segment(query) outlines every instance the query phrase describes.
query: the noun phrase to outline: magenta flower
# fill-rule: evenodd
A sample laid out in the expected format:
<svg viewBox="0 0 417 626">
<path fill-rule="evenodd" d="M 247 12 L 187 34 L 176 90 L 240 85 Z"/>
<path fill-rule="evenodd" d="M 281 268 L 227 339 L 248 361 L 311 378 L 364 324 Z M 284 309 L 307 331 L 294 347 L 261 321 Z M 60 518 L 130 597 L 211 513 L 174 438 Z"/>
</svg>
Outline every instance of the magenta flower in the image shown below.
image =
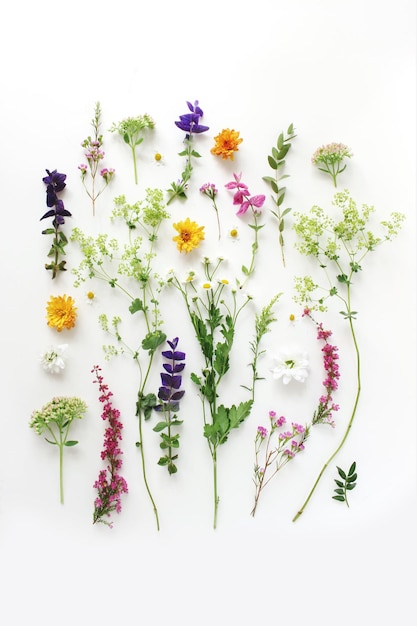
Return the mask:
<svg viewBox="0 0 417 626">
<path fill-rule="evenodd" d="M 252 209 L 253 213 L 258 214 L 262 213 L 259 209 L 263 206 L 265 200 L 265 195 L 261 194 L 262 195 L 257 195 L 250 197 L 248 197 L 243 194 L 242 198 L 243 197 L 247 199 L 241 202 L 240 207 L 236 214 L 239 216 L 244 214 L 250 208 Z M 235 195 L 235 199 L 238 194 L 243 192 L 238 192 Z"/>
<path fill-rule="evenodd" d="M 231 181 L 224 186 L 229 190 L 235 190 L 233 201 L 233 205 L 239 205 L 239 209 L 235 215 L 242 216 L 251 208 L 254 221 L 250 226 L 253 230 L 254 234 L 254 241 L 252 245 L 252 255 L 250 267 L 242 266 L 242 270 L 246 278 L 242 284 L 238 283 L 241 289 L 249 277 L 254 271 L 255 267 L 255 259 L 258 248 L 258 231 L 264 226 L 258 224 L 258 215 L 261 214 L 261 208 L 265 201 L 265 195 L 259 195 L 251 196 L 247 185 L 241 181 L 242 173 L 239 174 L 233 173 L 234 181 Z"/>
<path fill-rule="evenodd" d="M 101 459 L 107 462 L 107 467 L 99 472 L 99 475 L 93 486 L 98 492 L 94 505 L 93 523 L 100 522 L 112 527 L 112 523 L 107 520 L 113 511 L 121 513 L 121 495 L 128 492 L 127 481 L 118 473 L 122 466 L 121 457 L 123 453 L 120 448 L 119 443 L 122 439 L 122 433 L 123 425 L 120 420 L 120 412 L 112 406 L 111 398 L 113 394 L 108 390 L 108 386 L 103 383 L 103 378 L 99 373 L 102 369 L 95 365 L 91 372 L 97 376 L 93 383 L 98 383 L 100 392 L 99 400 L 103 405 L 102 419 L 109 422 L 105 432 L 103 449 L 101 453 Z"/>
</svg>

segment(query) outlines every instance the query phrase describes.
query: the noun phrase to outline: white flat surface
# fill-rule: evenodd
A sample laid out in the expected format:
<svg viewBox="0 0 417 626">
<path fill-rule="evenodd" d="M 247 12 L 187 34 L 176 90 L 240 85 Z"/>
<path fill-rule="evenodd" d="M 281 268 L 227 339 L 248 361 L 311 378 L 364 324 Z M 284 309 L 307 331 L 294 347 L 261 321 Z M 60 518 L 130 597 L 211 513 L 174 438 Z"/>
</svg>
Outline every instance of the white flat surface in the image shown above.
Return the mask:
<svg viewBox="0 0 417 626">
<path fill-rule="evenodd" d="M 198 625 L 290 621 L 326 625 L 410 623 L 415 587 L 416 462 L 415 257 L 415 110 L 415 3 L 410 0 L 396 2 L 262 1 L 247 6 L 237 2 L 135 4 L 122 0 L 111 7 L 95 2 L 54 5 L 42 1 L 10 5 L 1 26 L 2 214 L 2 395 L 0 477 L 1 610 L 8 626 L 41 620 L 44 625 L 101 622 Z M 178 475 L 169 478 L 157 465 L 159 439 L 147 426 L 150 475 L 162 522 L 159 534 L 142 484 L 135 442 L 136 373 L 128 360 L 104 361 L 101 345 L 108 342 L 97 324 L 97 315 L 126 305 L 103 285 L 96 288 L 98 300 L 92 308 L 84 303 L 85 288 L 75 289 L 70 271 L 53 281 L 43 267 L 48 244 L 39 219 L 45 210 L 44 168 L 67 173 L 64 204 L 72 213 L 64 232 L 77 225 L 90 234 L 112 230 L 109 218 L 113 197 L 123 192 L 131 203 L 143 197 L 146 186 L 166 188 L 180 173 L 184 162 L 178 155 L 184 134 L 173 125 L 188 101 L 199 100 L 209 132 L 195 139 L 202 158 L 195 164 L 188 202 L 169 205 L 173 222 L 188 216 L 206 226 L 206 239 L 200 249 L 185 259 L 175 249 L 170 225 L 165 229 L 157 262 L 161 268 L 198 266 L 201 255 L 225 254 L 231 274 L 249 260 L 251 239 L 248 224 L 236 217 L 231 194 L 222 187 L 239 171 L 253 193 L 270 193 L 261 176 L 271 174 L 266 159 L 280 132 L 294 122 L 297 134 L 287 160 L 286 205 L 303 212 L 315 204 L 329 208 L 334 190 L 330 180 L 309 163 L 317 146 L 334 141 L 346 143 L 355 152 L 338 186 L 348 188 L 357 202 L 375 205 L 380 220 L 396 209 L 407 215 L 405 226 L 398 239 L 369 256 L 355 292 L 363 370 L 363 391 L 355 425 L 336 463 L 344 467 L 357 460 L 359 479 L 349 509 L 331 500 L 335 467 L 329 468 L 303 517 L 295 525 L 291 520 L 349 420 L 355 387 L 352 347 L 346 325 L 335 310 L 326 315 L 341 353 L 338 428 L 314 431 L 306 451 L 265 489 L 255 520 L 249 516 L 252 505 L 253 438 L 258 423 L 265 424 L 270 408 L 301 422 L 309 420 L 320 390 L 322 374 L 314 329 L 304 320 L 290 328 L 287 316 L 294 311 L 292 277 L 310 272 L 308 261 L 295 251 L 290 217 L 286 232 L 287 268 L 281 268 L 276 224 L 267 208 L 253 285 L 254 306 L 243 320 L 226 392 L 240 399 L 253 313 L 277 292 L 284 292 L 275 310 L 278 318 L 266 340 L 267 353 L 253 414 L 219 451 L 219 528 L 212 530 L 211 462 L 203 433 L 199 399 L 186 375 Z M 124 421 L 124 472 L 130 488 L 112 530 L 91 524 L 95 480 L 101 466 L 102 426 L 96 388 L 89 370 L 99 362 Z M 73 431 L 81 445 L 66 452 L 65 506 L 59 506 L 56 454 L 27 427 L 30 413 L 56 395 L 78 395 L 87 401 L 89 412 Z M 95 102 L 102 103 L 105 165 L 117 168 L 114 183 L 99 199 L 95 218 L 76 169 L 84 159 L 80 142 L 88 135 Z M 315 367 L 303 387 L 274 382 L 268 369 L 272 353 L 288 343 L 307 350 Z M 200 368 L 199 352 L 179 295 L 170 293 L 161 303 L 168 338 L 178 335 L 187 354 L 187 374 Z M 138 149 L 139 185 L 134 185 L 129 149 L 108 129 L 113 122 L 147 112 L 156 120 L 156 130 Z M 59 336 L 45 324 L 45 304 L 51 294 L 73 294 L 80 309 L 76 328 Z M 60 340 L 70 343 L 70 359 L 62 376 L 53 378 L 40 369 L 38 354 Z M 207 181 L 217 183 L 223 230 L 239 225 L 241 240 L 233 244 L 225 237 L 218 247 L 214 211 L 197 189 Z M 225 126 L 239 130 L 244 140 L 232 164 L 210 155 L 214 136 Z M 165 165 L 157 168 L 151 159 L 156 149 L 164 155 Z M 79 260 L 75 246 L 67 254 L 69 267 Z M 153 373 L 156 389 L 159 371 Z"/>
</svg>

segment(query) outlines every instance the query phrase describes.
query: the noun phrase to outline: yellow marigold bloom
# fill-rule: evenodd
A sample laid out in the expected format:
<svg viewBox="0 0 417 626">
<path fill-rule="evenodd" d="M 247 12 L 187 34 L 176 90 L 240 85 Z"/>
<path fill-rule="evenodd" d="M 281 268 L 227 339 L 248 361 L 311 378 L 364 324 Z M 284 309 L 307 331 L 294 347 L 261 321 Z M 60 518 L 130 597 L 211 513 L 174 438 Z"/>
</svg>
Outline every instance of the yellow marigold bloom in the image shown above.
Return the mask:
<svg viewBox="0 0 417 626">
<path fill-rule="evenodd" d="M 188 253 L 199 246 L 200 242 L 204 239 L 204 226 L 200 226 L 195 222 L 187 218 L 186 220 L 173 224 L 174 229 L 178 232 L 177 236 L 173 237 L 173 241 L 177 242 L 177 249 L 181 252 Z"/>
<path fill-rule="evenodd" d="M 74 327 L 77 315 L 77 309 L 74 305 L 75 303 L 72 297 L 65 294 L 62 296 L 51 296 L 46 308 L 47 312 L 47 325 L 56 329 L 59 333 L 65 328 L 69 330 Z"/>
<path fill-rule="evenodd" d="M 227 128 L 222 130 L 215 138 L 214 136 L 215 146 L 211 149 L 211 153 L 217 156 L 221 156 L 225 160 L 229 158 L 232 160 L 234 159 L 234 152 L 239 150 L 238 146 L 244 140 L 241 138 L 239 138 L 239 132 L 232 129 Z"/>
</svg>

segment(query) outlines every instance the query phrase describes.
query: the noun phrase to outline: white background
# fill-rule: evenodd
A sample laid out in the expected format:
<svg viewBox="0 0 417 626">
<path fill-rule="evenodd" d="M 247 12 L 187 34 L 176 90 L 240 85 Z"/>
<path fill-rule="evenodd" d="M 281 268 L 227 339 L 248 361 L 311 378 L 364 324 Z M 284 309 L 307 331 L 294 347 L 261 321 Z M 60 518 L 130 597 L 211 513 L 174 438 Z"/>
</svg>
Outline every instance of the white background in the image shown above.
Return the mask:
<svg viewBox="0 0 417 626">
<path fill-rule="evenodd" d="M 395 2 L 318 0 L 194 3 L 154 3 L 152 7 L 122 0 L 114 5 L 94 2 L 55 5 L 41 1 L 35 3 L 15 2 L 2 19 L 0 43 L 2 62 L 2 283 L 2 390 L 0 480 L 1 611 L 8 626 L 34 619 L 45 624 L 96 623 L 203 624 L 292 620 L 293 624 L 410 623 L 415 587 L 416 460 L 415 343 L 415 4 L 410 0 Z M 109 218 L 113 197 L 123 192 L 131 203 L 143 197 L 146 186 L 166 188 L 180 173 L 184 161 L 178 157 L 183 136 L 173 123 L 186 110 L 185 101 L 199 99 L 209 131 L 195 140 L 202 158 L 195 164 L 188 202 L 170 204 L 171 219 L 160 235 L 160 268 L 199 267 L 201 256 L 226 255 L 231 276 L 249 259 L 251 240 L 247 220 L 236 218 L 231 194 L 222 186 L 241 171 L 252 193 L 270 193 L 261 176 L 271 174 L 266 159 L 280 132 L 294 122 L 297 135 L 287 159 L 287 207 L 306 212 L 315 204 L 331 209 L 332 181 L 310 164 L 311 155 L 319 145 L 341 140 L 355 153 L 339 180 L 359 203 L 374 204 L 378 220 L 397 209 L 408 216 L 400 237 L 369 256 L 354 288 L 363 371 L 363 390 L 356 423 L 336 463 L 346 468 L 356 459 L 359 477 L 349 509 L 331 500 L 336 467 L 329 468 L 304 515 L 295 524 L 291 521 L 322 466 L 341 438 L 351 411 L 355 389 L 354 358 L 347 326 L 334 309 L 325 319 L 340 350 L 341 381 L 337 399 L 341 406 L 335 430 L 317 427 L 304 452 L 264 491 L 256 518 L 251 518 L 254 433 L 271 408 L 303 423 L 309 420 L 320 390 L 322 374 L 314 328 L 304 319 L 291 328 L 287 317 L 294 311 L 292 278 L 314 270 L 295 250 L 291 216 L 285 229 L 287 265 L 283 270 L 277 244 L 277 226 L 266 203 L 256 273 L 248 287 L 255 299 L 243 317 L 225 396 L 239 402 L 254 314 L 277 292 L 284 292 L 275 310 L 278 319 L 267 338 L 257 399 L 252 415 L 219 451 L 220 510 L 217 531 L 212 530 L 211 462 L 202 431 L 200 404 L 186 375 L 179 471 L 173 478 L 157 465 L 159 439 L 146 424 L 149 472 L 161 519 L 159 534 L 140 477 L 134 410 L 137 375 L 127 358 L 105 362 L 101 347 L 107 340 L 96 323 L 99 312 L 125 312 L 127 303 L 100 285 L 93 308 L 85 304 L 85 288 L 75 289 L 70 271 L 54 280 L 43 268 L 48 244 L 39 219 L 45 210 L 44 168 L 67 173 L 67 187 L 62 198 L 73 216 L 66 221 L 65 232 L 78 225 L 88 234 L 112 230 Z M 93 483 L 100 468 L 103 425 L 90 369 L 100 362 L 125 426 L 123 471 L 130 488 L 113 528 L 92 525 Z M 59 505 L 57 454 L 28 428 L 29 414 L 56 395 L 78 395 L 88 402 L 88 414 L 72 431 L 80 445 L 65 452 L 65 506 Z M 114 183 L 99 199 L 94 219 L 76 167 L 85 160 L 80 143 L 88 134 L 96 100 L 102 103 L 105 165 L 117 168 Z M 180 336 L 180 347 L 187 352 L 187 372 L 199 371 L 199 352 L 179 295 L 170 291 L 161 301 L 167 337 Z M 307 350 L 313 367 L 306 384 L 285 386 L 272 379 L 269 369 L 273 354 L 288 343 Z M 139 149 L 139 185 L 134 185 L 130 154 L 117 135 L 106 132 L 113 122 L 148 112 L 156 121 L 156 128 Z M 73 294 L 79 313 L 76 328 L 59 336 L 45 322 L 45 306 L 50 294 Z M 176 252 L 171 223 L 188 216 L 206 226 L 206 238 L 200 249 L 185 259 Z M 38 357 L 49 344 L 68 341 L 71 356 L 61 377 L 51 377 L 40 368 Z M 210 154 L 214 136 L 225 126 L 239 130 L 244 140 L 233 162 L 223 162 Z M 223 232 L 238 224 L 241 239 L 233 244 L 224 235 L 218 247 L 214 211 L 197 189 L 208 180 L 217 184 Z M 68 266 L 79 262 L 77 248 L 68 247 Z M 163 167 L 152 163 L 156 149 L 164 155 Z M 152 378 L 157 389 L 159 372 L 156 367 Z"/>
</svg>

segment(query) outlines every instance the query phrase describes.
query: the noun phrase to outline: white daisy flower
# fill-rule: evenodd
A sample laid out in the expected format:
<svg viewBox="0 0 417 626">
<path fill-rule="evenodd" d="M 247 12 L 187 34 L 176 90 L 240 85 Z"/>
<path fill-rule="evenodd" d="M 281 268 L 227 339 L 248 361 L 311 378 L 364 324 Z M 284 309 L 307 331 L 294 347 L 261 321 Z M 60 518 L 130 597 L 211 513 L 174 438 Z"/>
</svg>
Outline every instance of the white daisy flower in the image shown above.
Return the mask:
<svg viewBox="0 0 417 626">
<path fill-rule="evenodd" d="M 228 238 L 235 242 L 239 240 L 239 231 L 237 227 L 232 227 L 232 228 L 228 230 Z"/>
<path fill-rule="evenodd" d="M 309 364 L 307 352 L 287 349 L 284 349 L 279 352 L 277 356 L 273 358 L 274 367 L 270 369 L 274 379 L 282 379 L 283 384 L 287 384 L 292 380 L 303 383 L 309 375 Z"/>
<path fill-rule="evenodd" d="M 92 291 L 87 291 L 85 294 L 85 299 L 87 303 L 88 304 L 92 305 L 97 299 L 97 298 L 96 294 Z"/>
<path fill-rule="evenodd" d="M 69 344 L 61 344 L 55 347 L 50 345 L 49 350 L 44 353 L 40 355 L 40 361 L 42 365 L 44 370 L 51 374 L 58 374 L 65 368 L 66 352 Z"/>
</svg>

